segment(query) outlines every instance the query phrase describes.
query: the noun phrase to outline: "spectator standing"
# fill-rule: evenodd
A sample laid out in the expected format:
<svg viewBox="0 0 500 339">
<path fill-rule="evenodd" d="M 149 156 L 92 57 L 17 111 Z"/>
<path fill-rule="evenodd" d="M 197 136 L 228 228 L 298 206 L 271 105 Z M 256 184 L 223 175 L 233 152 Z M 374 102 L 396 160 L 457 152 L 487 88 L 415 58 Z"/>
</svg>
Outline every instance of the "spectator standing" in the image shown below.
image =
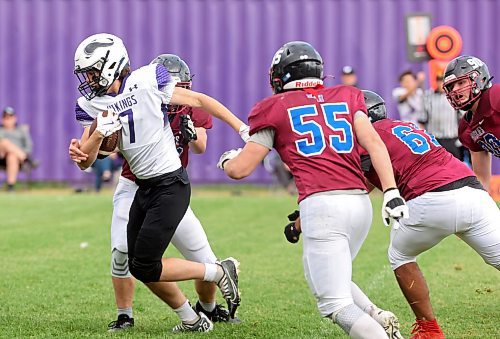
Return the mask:
<svg viewBox="0 0 500 339">
<path fill-rule="evenodd" d="M 458 124 L 460 117 L 460 111 L 452 107 L 449 102 L 443 89 L 443 76 L 439 74 L 436 78 L 436 89 L 430 89 L 424 92 L 422 103 L 422 113 L 419 118 L 419 122 L 430 134 L 434 135 L 439 143 L 449 152 L 462 161 L 464 156 L 463 148 L 458 139 Z"/>
<path fill-rule="evenodd" d="M 357 82 L 357 76 L 354 70 L 351 66 L 345 65 L 342 69 L 341 81 L 343 85 L 358 87 Z"/>
<path fill-rule="evenodd" d="M 5 107 L 2 116 L 2 124 L 0 127 L 0 165 L 6 166 L 7 180 L 7 190 L 12 191 L 17 181 L 17 177 L 21 166 L 25 161 L 30 161 L 29 157 L 32 151 L 32 142 L 27 125 L 18 125 L 15 110 L 11 107 Z"/>
<path fill-rule="evenodd" d="M 402 73 L 399 77 L 400 87 L 395 88 L 392 93 L 393 98 L 397 102 L 397 106 L 400 116 L 400 120 L 414 123 L 414 124 L 418 125 L 418 118 L 422 109 L 422 101 L 423 91 L 421 87 L 422 84 L 425 79 L 425 75 L 422 71 L 416 75 L 411 71 L 409 70 Z"/>
</svg>

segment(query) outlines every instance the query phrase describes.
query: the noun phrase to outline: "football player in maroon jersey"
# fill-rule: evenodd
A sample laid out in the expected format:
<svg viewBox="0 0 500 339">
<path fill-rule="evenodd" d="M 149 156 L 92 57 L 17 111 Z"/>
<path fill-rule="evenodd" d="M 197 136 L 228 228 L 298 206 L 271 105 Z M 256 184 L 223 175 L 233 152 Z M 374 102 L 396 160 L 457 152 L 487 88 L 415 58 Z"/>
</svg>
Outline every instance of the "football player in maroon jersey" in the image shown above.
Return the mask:
<svg viewBox="0 0 500 339">
<path fill-rule="evenodd" d="M 445 70 L 443 87 L 450 103 L 454 108 L 467 111 L 459 123 L 459 138 L 463 145 L 470 150 L 473 170 L 485 188 L 489 190 L 491 173 L 491 156 L 500 157 L 500 84 L 493 85 L 487 65 L 476 57 L 464 55 L 456 58 L 449 62 Z"/>
<path fill-rule="evenodd" d="M 474 174 L 467 166 L 438 144 L 434 137 L 410 123 L 387 118 L 384 100 L 377 94 L 371 91 L 363 91 L 369 117 L 375 129 L 384 142 L 390 155 L 397 185 L 410 210 L 410 217 L 399 221 L 400 227 L 392 229 L 388 254 L 390 263 L 400 287 L 416 317 L 412 338 L 445 338 L 437 322 L 431 306 L 428 287 L 416 260 L 418 255 L 434 246 L 451 234 L 455 234 L 476 251 L 487 263 L 500 270 L 500 212 L 492 198 L 487 194 Z M 371 164 L 370 157 L 365 154 L 362 158 L 362 167 L 369 182 L 380 189 L 380 181 Z"/>
<path fill-rule="evenodd" d="M 381 178 L 384 191 L 383 214 L 384 222 L 389 223 L 391 218 L 396 219 L 408 217 L 407 207 L 396 186 L 387 150 L 368 119 L 362 93 L 352 86 L 323 87 L 323 64 L 321 56 L 310 44 L 298 40 L 284 44 L 275 54 L 270 69 L 270 83 L 275 94 L 256 104 L 249 115 L 249 121 L 251 138 L 242 150 L 231 150 L 221 156 L 218 165 L 230 178 L 241 179 L 251 174 L 273 147 L 292 172 L 298 189 L 301 220 L 304 235 L 303 248 L 303 260 L 305 275 L 311 290 L 316 297 L 318 308 L 322 316 L 330 318 L 353 338 L 387 338 L 384 328 L 356 303 L 351 280 L 352 261 L 358 252 L 368 232 L 372 218 L 372 208 L 366 189 L 360 163 L 358 143 L 367 149 Z"/>
</svg>

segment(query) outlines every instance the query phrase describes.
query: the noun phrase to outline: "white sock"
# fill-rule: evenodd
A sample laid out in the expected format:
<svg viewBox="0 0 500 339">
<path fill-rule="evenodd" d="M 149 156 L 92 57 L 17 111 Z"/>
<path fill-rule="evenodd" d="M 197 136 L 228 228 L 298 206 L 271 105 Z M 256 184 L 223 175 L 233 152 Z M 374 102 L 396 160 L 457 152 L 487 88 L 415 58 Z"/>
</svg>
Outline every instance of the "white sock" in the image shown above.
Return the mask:
<svg viewBox="0 0 500 339">
<path fill-rule="evenodd" d="M 182 322 L 189 323 L 193 323 L 197 321 L 199 317 L 193 309 L 192 309 L 190 304 L 188 300 L 186 300 L 186 302 L 180 307 L 176 309 L 174 309 L 174 311 L 179 317 Z"/>
<path fill-rule="evenodd" d="M 121 314 L 125 314 L 131 318 L 133 318 L 133 312 L 132 307 L 127 307 L 129 308 L 117 308 L 117 315 L 119 316 Z"/>
<path fill-rule="evenodd" d="M 213 302 L 207 303 L 203 302 L 200 300 L 199 302 L 203 309 L 208 312 L 212 312 L 215 309 L 216 305 L 215 301 Z"/>
<path fill-rule="evenodd" d="M 204 276 L 203 281 L 214 282 L 215 282 L 219 281 L 223 274 L 222 270 L 219 265 L 215 264 L 205 263 L 205 272 Z"/>
<path fill-rule="evenodd" d="M 373 308 L 377 309 L 377 308 L 374 304 L 355 283 L 351 281 L 351 292 L 354 303 L 362 310 L 366 313 L 370 314 L 370 316 Z"/>
<path fill-rule="evenodd" d="M 349 336 L 354 339 L 387 339 L 387 335 L 383 327 L 367 314 L 365 313 L 354 322 L 349 332 Z"/>
</svg>

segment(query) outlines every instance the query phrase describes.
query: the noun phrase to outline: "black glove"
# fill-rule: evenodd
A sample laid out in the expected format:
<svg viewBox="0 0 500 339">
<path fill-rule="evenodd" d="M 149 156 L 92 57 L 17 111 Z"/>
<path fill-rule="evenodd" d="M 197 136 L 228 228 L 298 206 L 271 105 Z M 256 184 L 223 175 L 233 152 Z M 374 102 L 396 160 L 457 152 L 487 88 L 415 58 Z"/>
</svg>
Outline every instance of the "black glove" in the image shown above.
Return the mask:
<svg viewBox="0 0 500 339">
<path fill-rule="evenodd" d="M 285 236 L 287 240 L 291 243 L 296 243 L 299 241 L 300 235 L 301 232 L 297 230 L 295 226 L 295 222 L 298 218 L 300 215 L 298 210 L 295 210 L 294 212 L 288 215 L 288 220 L 289 218 L 290 223 L 285 226 L 284 231 Z"/>
<path fill-rule="evenodd" d="M 193 140 L 197 140 L 197 137 L 196 130 L 192 121 L 189 115 L 181 115 L 180 118 L 180 131 L 183 137 L 183 142 L 186 144 Z"/>
</svg>

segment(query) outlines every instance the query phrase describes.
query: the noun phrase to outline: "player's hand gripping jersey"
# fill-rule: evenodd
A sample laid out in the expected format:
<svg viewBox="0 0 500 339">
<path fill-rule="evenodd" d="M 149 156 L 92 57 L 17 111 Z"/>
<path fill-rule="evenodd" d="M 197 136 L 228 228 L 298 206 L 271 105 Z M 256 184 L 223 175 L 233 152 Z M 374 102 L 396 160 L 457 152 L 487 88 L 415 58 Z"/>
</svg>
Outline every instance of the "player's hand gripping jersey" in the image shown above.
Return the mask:
<svg viewBox="0 0 500 339">
<path fill-rule="evenodd" d="M 77 119 L 84 127 L 90 125 L 97 114 L 105 110 L 112 110 L 119 114 L 122 125 L 122 136 L 119 148 L 129 164 L 134 175 L 141 179 L 145 179 L 158 176 L 162 174 L 171 172 L 181 167 L 181 163 L 175 146 L 173 133 L 168 124 L 164 127 L 164 114 L 161 109 L 161 105 L 167 105 L 170 101 L 175 84 L 171 79 L 170 75 L 163 65 L 153 64 L 142 67 L 133 72 L 123 80 L 119 93 L 115 96 L 106 95 L 102 97 L 96 97 L 89 101 L 84 98 L 79 98 L 76 110 Z"/>
<path fill-rule="evenodd" d="M 272 96 L 260 102 L 254 107 L 249 116 L 250 135 L 267 128 L 271 128 L 275 131 L 274 146 L 281 158 L 290 169 L 294 177 L 299 194 L 299 201 L 316 192 L 350 189 L 366 189 L 362 176 L 360 165 L 359 152 L 353 126 L 355 112 L 360 111 L 367 113 L 362 93 L 353 87 L 343 86 L 338 86 L 327 88 L 321 86 L 314 89 L 292 91 Z"/>
<path fill-rule="evenodd" d="M 500 157 L 500 84 L 495 84 L 490 88 L 485 90 L 480 99 L 477 111 L 471 116 L 469 112 L 461 119 L 459 127 L 459 138 L 463 145 L 474 152 L 485 151 L 491 153 L 496 157 Z"/>
<path fill-rule="evenodd" d="M 407 201 L 437 188 L 466 177 L 474 176 L 473 172 L 464 164 L 447 151 L 436 141 L 435 137 L 418 128 L 411 123 L 389 119 L 383 119 L 373 123 L 373 126 L 387 147 L 391 160 L 397 185 L 402 197 Z M 367 162 L 363 161 L 363 169 L 368 180 L 377 188 L 381 189 L 381 185 L 378 177 L 368 158 Z M 368 157 L 363 149 L 363 158 Z"/>
</svg>

